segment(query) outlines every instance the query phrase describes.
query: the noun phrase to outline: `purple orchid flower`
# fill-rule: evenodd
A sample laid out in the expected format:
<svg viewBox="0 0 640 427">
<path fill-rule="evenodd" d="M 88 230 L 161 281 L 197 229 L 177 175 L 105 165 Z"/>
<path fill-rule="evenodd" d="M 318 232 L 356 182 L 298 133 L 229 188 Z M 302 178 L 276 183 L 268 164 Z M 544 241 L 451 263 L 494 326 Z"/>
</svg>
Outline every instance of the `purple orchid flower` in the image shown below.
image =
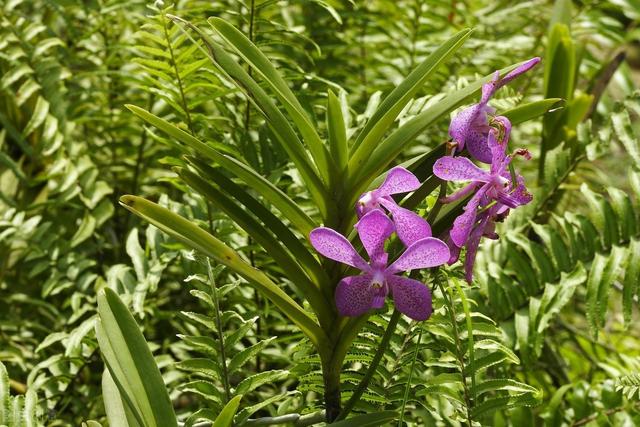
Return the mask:
<svg viewBox="0 0 640 427">
<path fill-rule="evenodd" d="M 427 237 L 415 242 L 405 250 L 395 262 L 388 266 L 388 254 L 384 249 L 385 242 L 395 230 L 394 224 L 381 210 L 375 209 L 363 216 L 355 226 L 361 241 L 370 259 L 369 264 L 359 255 L 351 243 L 343 236 L 332 229 L 324 227 L 315 228 L 309 235 L 311 243 L 318 252 L 328 258 L 356 268 L 362 271 L 361 275 L 345 277 L 338 283 L 335 294 L 336 307 L 341 315 L 353 317 L 362 315 L 372 309 L 382 308 L 387 295 L 391 291 L 396 309 L 415 320 L 427 320 L 433 312 L 430 289 L 420 281 L 396 275 L 399 273 L 416 269 L 435 267 L 446 263 L 450 256 L 448 245 L 437 238 Z"/>
<path fill-rule="evenodd" d="M 421 239 L 432 236 L 431 229 L 427 221 L 415 213 L 398 205 L 391 196 L 395 194 L 407 193 L 418 189 L 421 185 L 419 180 L 409 171 L 402 167 L 398 166 L 391 169 L 388 173 L 383 183 L 378 188 L 365 193 L 361 196 L 356 205 L 356 211 L 359 218 L 371 211 L 385 209 L 392 215 L 398 237 L 403 243 L 407 247 Z"/>
<path fill-rule="evenodd" d="M 458 248 L 467 247 L 465 266 L 467 281 L 471 282 L 473 265 L 478 246 L 482 237 L 497 238 L 495 231 L 495 222 L 503 219 L 508 215 L 509 209 L 527 204 L 532 200 L 532 196 L 527 190 L 524 184 L 524 179 L 518 175 L 514 183 L 508 169 L 512 156 L 506 154 L 506 150 L 509 133 L 509 127 L 502 143 L 498 142 L 497 130 L 491 129 L 488 136 L 488 144 L 492 155 L 490 171 L 479 168 L 469 159 L 465 157 L 453 157 L 449 156 L 438 159 L 434 165 L 433 174 L 444 180 L 457 182 L 472 181 L 469 185 L 442 201 L 447 203 L 460 199 L 475 191 L 473 196 L 466 205 L 462 214 L 456 218 L 450 233 L 451 242 Z M 515 154 L 530 157 L 527 150 L 517 150 Z M 449 262 L 456 262 L 458 250 L 453 248 L 454 254 Z"/>
<path fill-rule="evenodd" d="M 509 209 L 503 206 L 497 204 L 490 207 L 486 210 L 478 214 L 478 222 L 472 228 L 465 244 L 467 250 L 464 262 L 465 277 L 468 283 L 472 283 L 473 277 L 473 269 L 478 248 L 482 237 L 484 237 L 495 240 L 499 237 L 495 231 L 495 222 L 501 222 L 508 215 Z M 459 258 L 461 248 L 454 244 L 450 244 L 451 256 L 447 264 L 454 264 Z"/>
<path fill-rule="evenodd" d="M 488 132 L 492 127 L 488 116 L 495 114 L 495 109 L 487 104 L 496 91 L 520 75 L 531 69 L 540 62 L 540 58 L 536 57 L 527 61 L 510 72 L 501 79 L 497 71 L 491 81 L 482 86 L 482 96 L 480 102 L 465 109 L 452 119 L 449 129 L 449 134 L 457 146 L 456 151 L 461 151 L 466 147 L 469 153 L 476 159 L 484 163 L 491 163 L 491 151 L 487 144 Z M 493 117 L 493 121 L 505 127 L 509 122 L 507 118 L 502 116 Z"/>
</svg>

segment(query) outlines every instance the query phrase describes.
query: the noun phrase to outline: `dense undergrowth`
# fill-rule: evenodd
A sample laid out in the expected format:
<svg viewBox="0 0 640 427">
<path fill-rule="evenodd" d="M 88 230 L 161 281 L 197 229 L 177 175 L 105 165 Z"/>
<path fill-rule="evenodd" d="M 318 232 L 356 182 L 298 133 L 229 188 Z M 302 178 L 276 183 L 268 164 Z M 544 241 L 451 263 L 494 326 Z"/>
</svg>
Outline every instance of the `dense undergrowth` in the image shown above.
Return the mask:
<svg viewBox="0 0 640 427">
<path fill-rule="evenodd" d="M 640 5 L 634 0 L 586 1 L 461 2 L 438 0 L 233 0 L 156 2 L 113 0 L 4 0 L 0 8 L 0 425 L 168 426 L 173 425 L 313 425 L 342 418 L 344 425 L 570 425 L 640 425 L 640 331 L 636 326 L 640 276 L 639 31 Z M 434 236 L 446 240 L 466 201 L 443 205 L 442 198 L 460 188 L 433 175 L 435 159 L 456 151 L 447 129 L 463 107 L 478 102 L 483 83 L 534 56 L 542 62 L 494 94 L 491 105 L 513 125 L 509 150 L 528 148 L 532 160 L 513 160 L 534 198 L 497 225 L 498 239 L 481 241 L 471 282 L 466 284 L 463 261 L 410 273 L 430 288 L 434 312 L 422 322 L 400 314 L 391 301 L 368 315 L 341 317 L 334 304 L 335 286 L 349 271 L 317 254 L 308 239 L 311 230 L 324 224 L 356 242 L 354 205 L 361 193 L 379 187 L 390 168 L 402 164 L 421 182 L 396 203 L 428 219 Z M 398 238 L 385 247 L 392 257 L 403 252 Z"/>
</svg>

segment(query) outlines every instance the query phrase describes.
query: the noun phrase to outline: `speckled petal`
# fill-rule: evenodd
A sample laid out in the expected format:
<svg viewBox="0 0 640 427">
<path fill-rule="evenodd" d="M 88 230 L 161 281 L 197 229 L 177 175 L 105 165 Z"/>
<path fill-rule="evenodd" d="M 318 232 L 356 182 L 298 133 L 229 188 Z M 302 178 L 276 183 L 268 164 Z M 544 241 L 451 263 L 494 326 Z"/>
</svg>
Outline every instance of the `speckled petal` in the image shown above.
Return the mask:
<svg viewBox="0 0 640 427">
<path fill-rule="evenodd" d="M 454 193 L 447 197 L 441 198 L 442 203 L 450 203 L 457 200 L 464 198 L 474 191 L 481 185 L 484 185 L 480 182 L 472 182 L 472 183 L 464 187 L 460 190 Z"/>
<path fill-rule="evenodd" d="M 394 300 L 394 304 L 399 311 L 414 320 L 419 321 L 427 320 L 432 315 L 432 299 L 430 290 L 426 285 L 416 280 L 397 276 L 390 276 L 387 278 Z"/>
<path fill-rule="evenodd" d="M 420 182 L 411 172 L 404 168 L 399 166 L 396 166 L 389 171 L 383 183 L 378 189 L 378 194 L 381 196 L 388 196 L 394 194 L 404 193 L 413 191 L 420 187 Z"/>
<path fill-rule="evenodd" d="M 376 209 L 366 214 L 365 214 L 355 226 L 361 241 L 371 260 L 371 265 L 386 265 L 387 259 L 387 255 L 384 251 L 384 243 L 394 231 L 394 223 L 381 211 Z"/>
<path fill-rule="evenodd" d="M 502 140 L 498 139 L 498 129 L 493 129 L 489 132 L 487 140 L 488 146 L 490 151 L 491 173 L 497 174 L 506 169 L 510 160 L 506 153 L 511 126 L 510 122 L 505 118 L 502 125 L 504 132 L 502 136 Z"/>
<path fill-rule="evenodd" d="M 431 237 L 431 228 L 427 221 L 416 213 L 397 205 L 392 199 L 381 199 L 381 203 L 392 215 L 398 237 L 403 243 L 407 247 L 419 240 L 427 237 Z"/>
<path fill-rule="evenodd" d="M 371 285 L 372 275 L 365 274 L 357 276 L 349 276 L 342 279 L 338 284 L 335 293 L 335 298 L 336 306 L 340 315 L 354 317 L 362 315 L 371 309 L 376 291 Z"/>
<path fill-rule="evenodd" d="M 395 262 L 387 268 L 386 273 L 393 274 L 404 271 L 408 271 L 416 269 L 429 268 L 441 265 L 447 262 L 450 257 L 449 247 L 442 241 L 436 238 L 431 237 L 427 237 L 416 242 L 405 250 Z"/>
<path fill-rule="evenodd" d="M 469 159 L 465 157 L 456 157 L 446 156 L 438 159 L 433 166 L 433 174 L 444 180 L 460 182 L 461 181 L 475 181 L 488 182 L 492 179 L 488 172 L 478 167 Z"/>
<path fill-rule="evenodd" d="M 488 215 L 484 215 L 477 227 L 470 234 L 466 247 L 467 251 L 466 250 L 464 265 L 465 273 L 465 277 L 468 283 L 471 284 L 473 279 L 473 270 L 479 244 L 482 237 L 485 231 L 488 227 L 488 223 L 491 219 Z"/>
<path fill-rule="evenodd" d="M 478 104 L 475 104 L 463 110 L 455 116 L 452 119 L 449 126 L 449 135 L 457 144 L 457 152 L 458 152 L 464 149 L 466 141 L 468 140 L 470 130 L 475 123 L 476 125 L 483 110 L 482 105 Z M 485 119 L 486 122 L 486 117 L 480 117 Z"/>
<path fill-rule="evenodd" d="M 319 253 L 328 258 L 357 268 L 361 270 L 368 270 L 369 266 L 364 260 L 356 251 L 350 242 L 346 238 L 330 228 L 320 227 L 311 231 L 309 238 L 313 246 Z"/>
<path fill-rule="evenodd" d="M 518 184 L 515 189 L 510 193 L 503 192 L 499 192 L 497 196 L 497 200 L 504 205 L 510 208 L 516 208 L 516 207 L 528 204 L 533 198 L 532 194 L 528 192 L 527 188 L 525 187 L 523 178 L 520 175 L 518 178 Z"/>
<path fill-rule="evenodd" d="M 484 163 L 491 163 L 491 151 L 488 145 L 487 139 L 489 131 L 487 128 L 486 132 L 470 131 L 467 140 L 466 148 L 469 153 L 475 159 Z"/>
<path fill-rule="evenodd" d="M 535 57 L 525 62 L 504 76 L 500 81 L 499 88 L 507 84 L 511 81 L 516 78 L 520 75 L 528 71 L 538 64 L 541 60 L 539 57 Z"/>
<path fill-rule="evenodd" d="M 488 102 L 494 94 L 502 85 L 499 71 L 495 71 L 492 80 L 486 83 L 482 87 L 482 93 L 481 98 L 480 105 L 487 105 Z"/>
<path fill-rule="evenodd" d="M 450 257 L 448 261 L 447 262 L 448 265 L 452 265 L 458 261 L 460 256 L 461 248 L 457 246 L 451 242 L 447 242 L 450 249 Z"/>
<path fill-rule="evenodd" d="M 464 213 L 457 217 L 450 232 L 450 236 L 454 244 L 459 247 L 464 246 L 472 229 L 475 224 L 477 215 L 477 209 L 483 196 L 486 191 L 486 187 L 483 187 L 470 199 L 464 209 Z"/>
</svg>

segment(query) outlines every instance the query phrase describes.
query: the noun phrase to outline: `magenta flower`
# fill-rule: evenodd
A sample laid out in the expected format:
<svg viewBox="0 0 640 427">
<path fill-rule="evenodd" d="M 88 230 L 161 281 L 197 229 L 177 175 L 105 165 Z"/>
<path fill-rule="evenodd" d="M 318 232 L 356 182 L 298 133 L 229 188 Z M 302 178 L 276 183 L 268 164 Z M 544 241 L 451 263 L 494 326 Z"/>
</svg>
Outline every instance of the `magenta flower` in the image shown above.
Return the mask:
<svg viewBox="0 0 640 427">
<path fill-rule="evenodd" d="M 361 196 L 356 205 L 356 211 L 359 218 L 371 211 L 385 209 L 391 214 L 396 227 L 396 231 L 399 238 L 403 243 L 407 247 L 419 240 L 427 237 L 431 237 L 431 229 L 427 221 L 415 213 L 398 205 L 391 196 L 395 194 L 407 193 L 418 189 L 421 185 L 418 179 L 409 171 L 402 167 L 398 166 L 391 169 L 388 173 L 383 183 L 378 188 L 365 193 Z"/>
<path fill-rule="evenodd" d="M 448 246 L 439 239 L 428 237 L 418 240 L 406 249 L 395 262 L 388 266 L 388 255 L 384 249 L 385 242 L 395 230 L 393 223 L 381 210 L 375 209 L 363 216 L 355 226 L 361 241 L 370 259 L 369 264 L 359 255 L 351 243 L 343 236 L 332 229 L 324 227 L 315 228 L 310 234 L 310 242 L 318 252 L 328 258 L 359 269 L 362 273 L 356 276 L 345 277 L 338 283 L 335 294 L 336 307 L 341 315 L 354 317 L 362 315 L 372 309 L 382 308 L 387 295 L 391 291 L 396 309 L 415 320 L 427 320 L 433 312 L 430 289 L 420 281 L 396 275 L 399 273 L 416 269 L 435 267 L 446 263 L 450 256 Z"/>
<path fill-rule="evenodd" d="M 456 151 L 460 152 L 466 147 L 469 153 L 478 160 L 485 163 L 491 163 L 491 151 L 488 146 L 487 141 L 489 131 L 492 127 L 488 116 L 495 114 L 495 109 L 487 104 L 496 91 L 523 73 L 531 69 L 540 62 L 540 58 L 536 57 L 527 61 L 510 72 L 501 79 L 497 71 L 492 81 L 483 85 L 481 98 L 480 102 L 465 109 L 452 119 L 449 129 L 449 134 L 457 146 Z M 499 116 L 492 119 L 499 126 L 510 127 L 510 123 L 506 117 Z"/>
<path fill-rule="evenodd" d="M 479 168 L 469 159 L 465 157 L 453 157 L 449 156 L 438 159 L 434 165 L 433 174 L 444 180 L 457 182 L 472 181 L 469 185 L 442 201 L 446 203 L 465 197 L 475 191 L 473 196 L 466 205 L 462 214 L 456 218 L 450 233 L 450 239 L 457 248 L 467 247 L 465 266 L 467 280 L 471 282 L 473 265 L 478 246 L 482 237 L 497 238 L 495 231 L 495 222 L 504 219 L 510 209 L 529 203 L 533 198 L 525 187 L 523 177 L 518 175 L 514 183 L 508 169 L 512 156 L 506 154 L 508 131 L 502 143 L 498 142 L 495 128 L 488 133 L 488 143 L 491 153 L 491 166 L 489 171 Z M 527 150 L 519 150 L 514 154 L 529 157 Z M 454 255 L 451 261 L 456 261 L 458 251 L 454 249 Z"/>
</svg>

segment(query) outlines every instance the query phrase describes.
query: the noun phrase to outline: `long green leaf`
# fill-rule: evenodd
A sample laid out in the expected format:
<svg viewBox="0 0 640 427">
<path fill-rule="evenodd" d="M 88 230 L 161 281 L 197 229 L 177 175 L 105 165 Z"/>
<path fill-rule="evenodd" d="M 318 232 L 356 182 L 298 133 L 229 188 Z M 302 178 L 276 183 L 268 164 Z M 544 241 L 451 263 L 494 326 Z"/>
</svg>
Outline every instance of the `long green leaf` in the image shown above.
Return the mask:
<svg viewBox="0 0 640 427">
<path fill-rule="evenodd" d="M 108 369 L 104 370 L 102 378 L 102 393 L 106 416 L 110 427 L 142 427 L 138 422 L 126 403 L 122 399 L 116 384 L 112 378 Z"/>
<path fill-rule="evenodd" d="M 176 238 L 184 243 L 223 264 L 242 276 L 267 298 L 269 299 L 292 321 L 309 337 L 319 351 L 324 351 L 327 339 L 325 334 L 315 321 L 288 295 L 276 285 L 262 272 L 254 268 L 240 258 L 238 253 L 204 230 L 182 217 L 154 203 L 139 197 L 128 195 L 120 199 L 123 206 L 137 215 L 150 222 L 168 234 Z"/>
<path fill-rule="evenodd" d="M 349 156 L 348 142 L 346 132 L 346 127 L 341 104 L 337 96 L 331 90 L 328 91 L 327 108 L 327 114 L 326 118 L 327 124 L 330 153 L 338 171 L 338 178 L 341 178 L 347 171 Z"/>
<path fill-rule="evenodd" d="M 214 161 L 228 171 L 242 180 L 250 187 L 271 203 L 306 237 L 317 225 L 307 214 L 282 191 L 247 165 L 235 159 L 225 155 L 163 119 L 156 116 L 144 109 L 133 105 L 126 105 L 127 108 L 139 117 L 168 135 L 191 148 L 200 154 Z"/>
<path fill-rule="evenodd" d="M 564 101 L 560 98 L 550 98 L 519 105 L 519 106 L 503 112 L 501 115 L 507 117 L 511 123 L 514 126 L 536 118 L 545 114 L 551 110 L 556 110 L 562 107 Z"/>
<path fill-rule="evenodd" d="M 186 159 L 203 177 L 216 184 L 220 190 L 225 192 L 229 196 L 234 198 L 239 202 L 244 205 L 246 209 L 262 221 L 263 224 L 280 239 L 286 248 L 296 256 L 298 262 L 302 265 L 313 280 L 322 286 L 329 286 L 329 277 L 324 269 L 304 244 L 301 243 L 289 226 L 284 223 L 267 208 L 244 189 L 222 173 L 198 158 L 188 156 Z"/>
<path fill-rule="evenodd" d="M 317 284 L 312 282 L 293 256 L 286 250 L 278 240 L 249 213 L 236 204 L 220 190 L 207 182 L 194 173 L 187 170 L 178 168 L 176 172 L 187 184 L 205 197 L 211 203 L 226 214 L 260 244 L 281 268 L 291 281 L 301 292 L 321 319 L 329 322 L 334 315 L 330 305 L 325 299 Z"/>
<path fill-rule="evenodd" d="M 399 127 L 380 143 L 373 153 L 368 153 L 370 156 L 365 166 L 359 169 L 359 173 L 355 173 L 351 166 L 349 168 L 354 180 L 349 193 L 349 205 L 353 205 L 358 195 L 362 193 L 376 176 L 380 175 L 383 171 L 399 154 L 409 144 L 429 126 L 439 120 L 446 114 L 477 93 L 483 85 L 492 79 L 495 74 L 491 74 L 472 83 L 466 87 L 450 94 L 431 107 L 416 116 Z M 503 75 L 521 64 L 516 64 L 499 70 L 500 74 Z"/>
<path fill-rule="evenodd" d="M 239 394 L 229 401 L 224 407 L 213 423 L 212 427 L 229 427 L 233 425 L 233 419 L 238 409 L 241 400 L 243 396 Z"/>
<path fill-rule="evenodd" d="M 233 49 L 239 55 L 248 63 L 255 72 L 263 78 L 266 83 L 270 86 L 293 120 L 310 150 L 319 171 L 325 182 L 329 182 L 331 169 L 326 148 L 311 121 L 292 91 L 271 62 L 255 45 L 252 41 L 231 24 L 221 18 L 213 17 L 207 20 L 214 29 Z"/>
<path fill-rule="evenodd" d="M 626 254 L 623 248 L 614 245 L 608 257 L 598 253 L 594 259 L 587 282 L 587 317 L 592 334 L 597 337 L 600 329 L 604 324 L 609 298 L 609 293 L 614 281 L 618 274 L 618 270 L 624 261 Z"/>
<path fill-rule="evenodd" d="M 114 291 L 106 287 L 98 296 L 98 309 L 99 321 L 96 327 L 97 338 L 104 358 L 111 375 L 121 394 L 131 409 L 139 415 L 141 424 L 147 427 L 156 426 L 177 426 L 177 420 L 161 375 L 147 344 L 133 317 Z"/>
<path fill-rule="evenodd" d="M 197 32 L 209 50 L 210 58 L 215 66 L 229 78 L 241 90 L 247 94 L 249 101 L 253 103 L 256 109 L 264 116 L 269 127 L 278 141 L 298 170 L 302 178 L 307 185 L 309 192 L 325 218 L 329 217 L 329 211 L 335 207 L 329 203 L 328 193 L 325 186 L 315 169 L 305 150 L 302 143 L 287 120 L 268 95 L 243 67 L 239 64 L 213 40 L 206 34 L 191 24 L 174 16 L 173 19 L 186 25 Z"/>
<path fill-rule="evenodd" d="M 471 34 L 471 30 L 466 29 L 459 32 L 441 45 L 403 80 L 383 101 L 358 136 L 352 148 L 352 154 L 349 164 L 349 171 L 357 171 L 367 163 L 367 158 L 376 147 L 386 132 L 406 105 L 416 94 L 437 68 L 457 51 Z"/>
</svg>

